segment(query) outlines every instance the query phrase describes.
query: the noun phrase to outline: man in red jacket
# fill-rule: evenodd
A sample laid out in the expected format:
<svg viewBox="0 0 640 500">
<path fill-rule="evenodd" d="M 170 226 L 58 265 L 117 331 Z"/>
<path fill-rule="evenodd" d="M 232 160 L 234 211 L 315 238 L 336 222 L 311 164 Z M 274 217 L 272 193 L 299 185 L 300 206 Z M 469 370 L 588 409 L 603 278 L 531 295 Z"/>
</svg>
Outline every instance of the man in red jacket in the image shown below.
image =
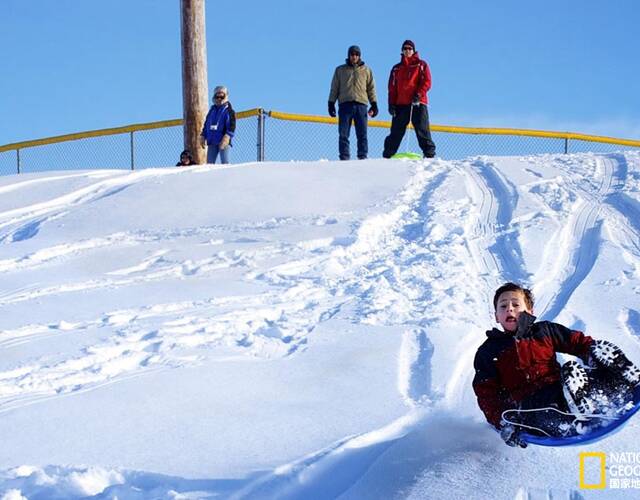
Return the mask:
<svg viewBox="0 0 640 500">
<path fill-rule="evenodd" d="M 428 64 L 420 59 L 419 55 L 415 50 L 415 44 L 410 40 L 406 40 L 402 45 L 402 53 L 401 62 L 393 66 L 390 75 L 388 87 L 388 98 L 389 112 L 392 117 L 392 121 L 390 133 L 385 139 L 383 157 L 390 158 L 397 152 L 409 122 L 413 124 L 419 145 L 423 152 L 425 158 L 431 158 L 435 156 L 435 145 L 431 137 L 427 105 L 428 101 L 427 94 L 431 87 L 431 76 Z"/>
</svg>

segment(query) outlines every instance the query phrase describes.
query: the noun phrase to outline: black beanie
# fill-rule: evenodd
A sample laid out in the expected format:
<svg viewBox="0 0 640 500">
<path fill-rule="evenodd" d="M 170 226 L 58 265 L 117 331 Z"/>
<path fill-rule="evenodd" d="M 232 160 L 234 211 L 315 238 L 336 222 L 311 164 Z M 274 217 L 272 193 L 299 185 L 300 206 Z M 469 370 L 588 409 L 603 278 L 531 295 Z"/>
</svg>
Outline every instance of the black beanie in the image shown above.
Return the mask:
<svg viewBox="0 0 640 500">
<path fill-rule="evenodd" d="M 355 45 L 353 45 L 349 47 L 348 52 L 348 56 L 350 56 L 352 54 L 356 54 L 360 56 L 361 55 L 361 51 L 359 46 Z"/>
<path fill-rule="evenodd" d="M 405 40 L 402 45 L 402 48 L 406 46 L 410 46 L 412 47 L 415 52 L 415 49 L 416 51 L 414 42 L 410 40 Z"/>
</svg>

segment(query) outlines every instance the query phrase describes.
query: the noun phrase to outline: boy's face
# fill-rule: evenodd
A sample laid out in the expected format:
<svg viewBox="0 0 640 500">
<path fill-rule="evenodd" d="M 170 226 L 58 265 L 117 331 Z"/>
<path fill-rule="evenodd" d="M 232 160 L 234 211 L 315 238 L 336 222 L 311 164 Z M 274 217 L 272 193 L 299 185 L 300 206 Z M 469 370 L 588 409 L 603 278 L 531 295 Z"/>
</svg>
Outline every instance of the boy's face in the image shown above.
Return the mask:
<svg viewBox="0 0 640 500">
<path fill-rule="evenodd" d="M 514 332 L 517 328 L 517 322 L 520 315 L 523 311 L 533 314 L 526 304 L 524 293 L 520 291 L 508 291 L 502 293 L 499 297 L 497 303 L 497 309 L 495 313 L 496 321 L 503 327 L 504 331 Z"/>
</svg>

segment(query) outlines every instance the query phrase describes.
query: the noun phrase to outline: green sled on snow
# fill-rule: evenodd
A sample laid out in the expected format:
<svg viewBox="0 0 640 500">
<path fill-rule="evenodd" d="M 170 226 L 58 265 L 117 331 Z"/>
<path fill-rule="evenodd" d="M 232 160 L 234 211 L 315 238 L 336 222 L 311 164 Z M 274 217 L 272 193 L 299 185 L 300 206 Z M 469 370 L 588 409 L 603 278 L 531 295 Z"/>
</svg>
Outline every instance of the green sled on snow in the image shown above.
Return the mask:
<svg viewBox="0 0 640 500">
<path fill-rule="evenodd" d="M 397 153 L 390 158 L 395 159 L 399 159 L 418 160 L 422 160 L 423 156 L 423 155 L 411 152 L 405 152 L 401 153 Z"/>
</svg>

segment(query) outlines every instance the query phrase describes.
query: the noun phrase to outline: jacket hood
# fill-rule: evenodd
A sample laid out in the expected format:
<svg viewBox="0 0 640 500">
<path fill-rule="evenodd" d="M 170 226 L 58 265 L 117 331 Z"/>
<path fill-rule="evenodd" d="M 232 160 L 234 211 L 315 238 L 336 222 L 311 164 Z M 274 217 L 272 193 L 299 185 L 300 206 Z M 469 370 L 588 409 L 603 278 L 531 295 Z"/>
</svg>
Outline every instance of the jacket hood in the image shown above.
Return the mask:
<svg viewBox="0 0 640 500">
<path fill-rule="evenodd" d="M 518 319 L 518 324 L 517 328 L 515 332 L 506 332 L 494 327 L 492 330 L 485 331 L 488 338 L 498 338 L 508 336 L 513 336 L 516 338 L 522 338 L 529 328 L 535 321 L 536 317 L 526 312 L 522 312 Z"/>
</svg>

